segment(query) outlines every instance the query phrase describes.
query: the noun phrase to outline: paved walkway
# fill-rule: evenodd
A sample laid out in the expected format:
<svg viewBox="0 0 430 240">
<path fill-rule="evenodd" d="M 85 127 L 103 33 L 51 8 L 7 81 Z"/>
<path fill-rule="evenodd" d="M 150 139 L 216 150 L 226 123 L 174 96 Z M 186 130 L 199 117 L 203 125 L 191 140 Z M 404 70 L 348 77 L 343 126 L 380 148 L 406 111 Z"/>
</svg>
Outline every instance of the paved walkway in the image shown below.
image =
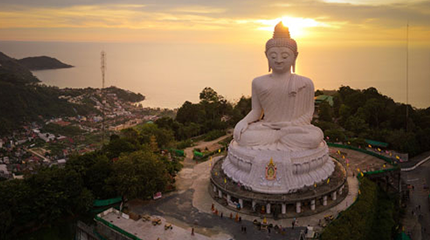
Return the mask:
<svg viewBox="0 0 430 240">
<path fill-rule="evenodd" d="M 177 191 L 166 195 L 162 199 L 144 204 L 130 205 L 131 210 L 140 213 L 146 213 L 163 216 L 168 221 L 178 226 L 190 231 L 191 227 L 195 227 L 195 232 L 216 239 L 227 239 L 231 238 L 238 239 L 298 239 L 300 232 L 306 229 L 302 226 L 313 226 L 316 230 L 320 230 L 318 224 L 320 220 L 323 221 L 324 216 L 329 215 L 337 216 L 338 213 L 344 210 L 354 202 L 358 194 L 358 182 L 356 178 L 357 168 L 362 169 L 376 170 L 387 167 L 383 161 L 374 157 L 358 152 L 346 149 L 330 148 L 330 154 L 336 156 L 345 165 L 348 158 L 349 163 L 348 172 L 348 179 L 349 191 L 347 197 L 335 207 L 315 215 L 299 218 L 295 229 L 291 228 L 292 219 L 282 219 L 278 220 L 268 219 L 268 222 L 274 225 L 281 225 L 284 227 L 289 227 L 285 235 L 257 230 L 252 221 L 259 217 L 240 214 L 243 222 L 237 223 L 227 217 L 232 213 L 234 217 L 236 213 L 219 204 L 211 198 L 209 194 L 210 171 L 212 164 L 224 156 L 214 156 L 212 160 L 196 164 L 192 159 L 192 149 L 199 148 L 212 147 L 227 136 L 218 139 L 210 142 L 204 142 L 198 145 L 185 150 L 187 157 L 184 162 L 184 167 L 178 174 L 176 180 Z M 223 218 L 212 213 L 211 208 L 212 204 L 218 209 L 219 213 L 223 213 Z M 240 231 L 242 226 L 246 226 L 248 230 L 246 234 Z"/>
<path fill-rule="evenodd" d="M 401 168 L 404 169 L 411 168 L 415 166 L 422 161 L 422 160 L 427 159 L 426 161 L 428 161 L 430 156 L 430 150 L 419 155 L 409 159 L 408 161 L 402 162 L 400 164 Z M 420 166 L 422 164 L 421 162 Z"/>
<path fill-rule="evenodd" d="M 418 167 L 430 160 L 430 152 L 427 152 L 411 159 L 411 162 L 406 165 L 407 164 L 402 164 L 401 167 L 402 167 L 401 170 L 402 172 L 406 172 L 414 170 Z"/>
<path fill-rule="evenodd" d="M 191 168 L 196 164 L 193 160 L 193 155 L 194 157 L 193 150 L 196 148 L 203 149 L 208 148 L 209 151 L 216 151 L 214 150 L 219 149 L 223 146 L 217 143 L 233 135 L 230 133 L 226 135 L 212 141 L 207 142 L 205 141 L 201 141 L 199 142 L 194 146 L 184 149 L 185 155 L 186 157 L 184 161 L 184 167 L 191 167 Z"/>
<path fill-rule="evenodd" d="M 235 216 L 236 213 L 226 208 L 212 199 L 208 192 L 210 169 L 210 161 L 196 165 L 192 171 L 190 169 L 188 173 L 180 174 L 181 179 L 187 176 L 193 176 L 192 178 L 197 180 L 190 186 L 195 190 L 192 202 L 194 207 L 196 207 L 199 211 L 212 214 L 211 205 L 214 204 L 216 209 L 220 212 L 224 212 L 224 216 L 228 215 L 232 212 Z M 330 215 L 337 216 L 338 213 L 344 210 L 354 202 L 358 193 L 358 180 L 350 174 L 347 179 L 349 186 L 349 191 L 347 197 L 340 203 L 334 207 L 321 213 L 306 217 L 302 217 L 299 219 L 299 226 L 308 226 L 308 225 L 319 228 L 318 224 L 320 220 L 323 221 L 325 215 Z M 268 219 L 269 223 L 285 226 L 291 226 L 293 219 L 294 218 L 276 220 Z M 242 219 L 252 221 L 256 218 L 261 221 L 257 216 L 241 215 Z M 222 158 L 221 156 L 213 159 L 214 162 Z M 181 181 L 186 181 L 185 178 Z"/>
</svg>

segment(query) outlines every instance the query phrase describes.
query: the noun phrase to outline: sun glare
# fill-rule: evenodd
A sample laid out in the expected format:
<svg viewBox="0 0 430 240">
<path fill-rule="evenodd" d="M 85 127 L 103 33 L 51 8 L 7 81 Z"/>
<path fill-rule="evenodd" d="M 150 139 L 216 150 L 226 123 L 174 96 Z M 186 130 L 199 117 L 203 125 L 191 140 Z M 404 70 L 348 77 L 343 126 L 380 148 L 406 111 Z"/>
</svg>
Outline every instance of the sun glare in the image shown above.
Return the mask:
<svg viewBox="0 0 430 240">
<path fill-rule="evenodd" d="M 307 28 L 321 26 L 325 26 L 326 24 L 321 23 L 313 19 L 309 18 L 298 18 L 294 17 L 284 16 L 283 17 L 275 19 L 269 20 L 262 20 L 258 21 L 263 25 L 266 25 L 258 29 L 264 30 L 273 31 L 275 25 L 282 21 L 283 25 L 288 27 L 290 31 L 292 37 L 302 37 L 306 35 L 307 35 L 307 31 L 305 29 Z"/>
</svg>

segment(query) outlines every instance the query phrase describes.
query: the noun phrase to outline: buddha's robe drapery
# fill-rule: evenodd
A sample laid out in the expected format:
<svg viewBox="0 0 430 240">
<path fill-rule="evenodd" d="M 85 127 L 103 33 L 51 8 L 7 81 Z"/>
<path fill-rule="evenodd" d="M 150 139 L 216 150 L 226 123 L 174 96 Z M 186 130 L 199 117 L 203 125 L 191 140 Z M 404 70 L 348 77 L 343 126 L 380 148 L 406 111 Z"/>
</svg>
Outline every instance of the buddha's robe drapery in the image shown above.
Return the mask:
<svg viewBox="0 0 430 240">
<path fill-rule="evenodd" d="M 321 130 L 311 124 L 314 111 L 314 87 L 312 81 L 305 77 L 294 74 L 288 79 L 273 79 L 268 75 L 253 80 L 252 87 L 252 98 L 257 98 L 257 102 L 253 100 L 253 104 L 260 104 L 256 106 L 253 105 L 253 109 L 262 109 L 264 115 L 263 119 L 249 124 L 248 128 L 242 133 L 240 139 L 235 141 L 241 146 L 246 146 L 255 149 L 286 150 L 300 150 L 317 148 L 323 140 L 323 134 Z"/>
</svg>

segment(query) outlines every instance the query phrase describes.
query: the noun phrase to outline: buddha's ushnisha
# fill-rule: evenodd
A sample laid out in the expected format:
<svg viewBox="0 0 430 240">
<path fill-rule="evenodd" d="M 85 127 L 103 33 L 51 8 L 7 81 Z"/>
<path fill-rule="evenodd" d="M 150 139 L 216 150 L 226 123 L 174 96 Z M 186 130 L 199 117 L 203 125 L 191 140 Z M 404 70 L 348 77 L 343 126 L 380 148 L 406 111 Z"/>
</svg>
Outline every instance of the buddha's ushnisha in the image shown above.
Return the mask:
<svg viewBox="0 0 430 240">
<path fill-rule="evenodd" d="M 314 112 L 314 86 L 312 81 L 308 78 L 298 75 L 294 73 L 295 64 L 298 54 L 296 41 L 290 37 L 289 29 L 280 22 L 276 27 L 272 38 L 266 43 L 266 56 L 268 60 L 270 74 L 265 75 L 255 78 L 252 83 L 252 109 L 245 118 L 240 121 L 236 126 L 234 132 L 234 138 L 239 146 L 248 147 L 253 149 L 282 150 L 300 151 L 301 150 L 317 148 L 323 141 L 323 134 L 321 130 L 311 124 L 312 117 Z"/>
</svg>

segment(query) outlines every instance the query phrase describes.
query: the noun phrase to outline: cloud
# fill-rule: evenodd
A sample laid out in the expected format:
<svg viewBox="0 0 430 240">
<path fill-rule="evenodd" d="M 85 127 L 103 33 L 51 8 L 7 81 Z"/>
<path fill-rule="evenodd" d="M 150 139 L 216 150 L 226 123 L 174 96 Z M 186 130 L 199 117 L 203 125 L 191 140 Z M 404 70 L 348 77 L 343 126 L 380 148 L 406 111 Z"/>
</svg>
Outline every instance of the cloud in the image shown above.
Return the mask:
<svg viewBox="0 0 430 240">
<path fill-rule="evenodd" d="M 213 31 L 213 35 L 229 31 L 229 35 L 235 35 L 234 30 L 248 31 L 250 35 L 262 28 L 270 29 L 270 24 L 282 17 L 289 17 L 293 19 L 303 19 L 297 22 L 308 28 L 312 28 L 313 35 L 308 38 L 330 39 L 337 38 L 344 39 L 349 38 L 376 39 L 400 39 L 399 35 L 403 30 L 408 19 L 413 30 L 421 31 L 420 38 L 430 31 L 430 1 L 420 1 L 412 0 L 406 4 L 396 0 L 375 0 L 368 4 L 357 4 L 357 0 L 339 0 L 332 2 L 313 0 L 291 0 L 287 3 L 279 0 L 268 0 L 264 1 L 254 0 L 214 0 L 210 1 L 190 0 L 167 0 L 161 1 L 139 0 L 76 0 L 72 1 L 44 0 L 2 0 L 0 11 L 0 29 L 58 29 L 62 28 L 79 29 L 98 29 L 94 34 L 101 29 L 152 29 L 158 33 L 165 31 Z"/>
<path fill-rule="evenodd" d="M 170 11 L 173 12 L 189 13 L 196 14 L 204 14 L 219 13 L 223 13 L 227 10 L 226 9 L 220 8 L 212 8 L 201 6 L 188 6 L 186 7 L 180 7 L 171 9 Z"/>
<path fill-rule="evenodd" d="M 331 3 L 343 3 L 357 5 L 388 5 L 393 4 L 402 3 L 405 1 L 393 0 L 323 0 L 324 2 Z M 419 3 L 424 2 L 421 0 L 409 0 L 408 3 Z"/>
</svg>

